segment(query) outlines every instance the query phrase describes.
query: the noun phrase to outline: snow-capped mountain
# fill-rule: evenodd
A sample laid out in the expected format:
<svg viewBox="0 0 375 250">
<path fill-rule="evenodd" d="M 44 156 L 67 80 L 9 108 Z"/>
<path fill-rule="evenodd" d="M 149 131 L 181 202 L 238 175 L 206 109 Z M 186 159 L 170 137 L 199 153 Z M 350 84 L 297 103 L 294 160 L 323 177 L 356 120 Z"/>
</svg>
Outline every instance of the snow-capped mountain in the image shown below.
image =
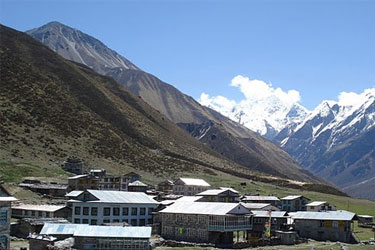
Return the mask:
<svg viewBox="0 0 375 250">
<path fill-rule="evenodd" d="M 363 186 L 375 185 L 375 89 L 370 89 L 358 96 L 355 104 L 350 105 L 332 101 L 324 101 L 306 117 L 304 121 L 293 129 L 287 137 L 280 134 L 275 137 L 280 142 L 282 147 L 289 153 L 302 165 L 314 173 L 331 181 L 351 194 L 365 198 L 375 199 L 375 192 L 370 189 L 363 188 Z"/>
<path fill-rule="evenodd" d="M 349 193 L 359 197 L 375 199 L 375 192 L 370 187 L 375 187 L 375 89 L 367 89 L 361 94 L 356 94 L 344 100 L 335 101 L 327 100 L 318 105 L 314 110 L 310 111 L 297 103 L 290 105 L 273 96 L 254 101 L 250 99 L 231 105 L 225 97 L 213 97 L 203 96 L 202 100 L 210 107 L 266 137 L 278 144 L 299 162 L 303 166 L 312 172 L 334 183 Z"/>
</svg>

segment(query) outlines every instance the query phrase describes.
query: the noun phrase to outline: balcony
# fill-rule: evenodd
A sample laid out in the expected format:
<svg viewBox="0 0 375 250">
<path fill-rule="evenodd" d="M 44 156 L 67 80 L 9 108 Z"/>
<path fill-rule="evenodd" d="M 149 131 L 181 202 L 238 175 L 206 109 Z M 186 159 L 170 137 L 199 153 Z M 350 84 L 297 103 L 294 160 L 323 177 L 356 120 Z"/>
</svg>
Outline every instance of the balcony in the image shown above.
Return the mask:
<svg viewBox="0 0 375 250">
<path fill-rule="evenodd" d="M 208 227 L 209 231 L 221 231 L 219 232 L 231 231 L 252 230 L 252 217 L 250 216 L 238 216 L 234 215 L 232 216 L 210 216 L 209 219 L 209 225 Z"/>
</svg>

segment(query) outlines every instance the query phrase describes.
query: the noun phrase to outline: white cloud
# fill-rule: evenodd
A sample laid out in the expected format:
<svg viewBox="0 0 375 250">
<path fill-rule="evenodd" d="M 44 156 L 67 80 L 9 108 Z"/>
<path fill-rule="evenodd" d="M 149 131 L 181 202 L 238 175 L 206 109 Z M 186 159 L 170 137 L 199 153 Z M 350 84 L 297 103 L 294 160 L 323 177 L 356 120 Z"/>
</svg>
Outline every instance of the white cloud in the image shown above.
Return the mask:
<svg viewBox="0 0 375 250">
<path fill-rule="evenodd" d="M 266 133 L 265 121 L 278 130 L 282 128 L 285 124 L 285 118 L 291 107 L 299 102 L 301 98 L 299 92 L 295 90 L 284 91 L 280 88 L 274 88 L 272 85 L 260 80 L 247 78 L 241 75 L 238 75 L 231 80 L 230 86 L 236 87 L 244 96 L 244 98 L 238 102 L 229 99 L 223 96 L 210 96 L 206 93 L 202 93 L 199 100 L 200 104 L 207 106 L 236 121 L 242 123 L 249 128 L 262 134 Z"/>
</svg>

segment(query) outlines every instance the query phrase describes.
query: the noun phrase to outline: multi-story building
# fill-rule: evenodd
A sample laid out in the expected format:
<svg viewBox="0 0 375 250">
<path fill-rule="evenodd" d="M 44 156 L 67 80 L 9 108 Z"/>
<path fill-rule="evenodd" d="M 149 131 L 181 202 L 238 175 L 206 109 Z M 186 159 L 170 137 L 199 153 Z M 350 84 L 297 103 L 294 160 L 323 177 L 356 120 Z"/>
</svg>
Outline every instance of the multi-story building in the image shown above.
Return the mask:
<svg viewBox="0 0 375 250">
<path fill-rule="evenodd" d="M 81 175 L 86 173 L 85 165 L 84 165 L 83 161 L 77 158 L 73 157 L 69 157 L 66 161 L 63 162 L 62 167 L 64 170 L 78 175 Z"/>
<path fill-rule="evenodd" d="M 78 175 L 71 177 L 68 178 L 68 187 L 70 191 L 73 190 L 79 190 L 94 189 L 98 189 L 99 187 L 99 177 L 93 176 L 95 175 L 86 174 L 84 175 Z"/>
<path fill-rule="evenodd" d="M 324 211 L 335 211 L 336 209 L 336 207 L 332 204 L 329 203 L 325 201 L 316 201 L 306 204 L 307 211 L 317 211 L 315 212 Z"/>
<path fill-rule="evenodd" d="M 169 194 L 173 192 L 173 185 L 174 187 L 173 181 L 169 180 L 165 180 L 165 181 L 159 183 L 157 186 L 156 190 L 159 191 L 166 193 L 164 194 Z"/>
<path fill-rule="evenodd" d="M 249 203 L 268 203 L 276 207 L 281 207 L 281 202 L 279 198 L 275 196 L 245 196 L 242 200 L 242 202 Z"/>
<path fill-rule="evenodd" d="M 121 176 L 120 182 L 121 190 L 124 191 L 128 191 L 128 185 L 136 181 L 141 181 L 141 176 L 138 174 L 134 172 L 130 172 Z"/>
<path fill-rule="evenodd" d="M 17 199 L 11 196 L 7 190 L 0 184 L 0 249 L 8 250 L 10 247 L 10 242 L 9 238 L 10 234 L 10 229 L 11 209 L 11 202 L 16 201 Z"/>
<path fill-rule="evenodd" d="M 148 188 L 148 185 L 138 180 L 128 184 L 128 191 L 131 192 L 146 192 Z"/>
<path fill-rule="evenodd" d="M 80 193 L 77 193 L 75 197 L 70 196 L 69 205 L 72 209 L 72 222 L 78 224 L 85 224 L 100 225 L 106 223 L 110 223 L 125 222 L 133 226 L 142 226 L 152 224 L 152 214 L 159 203 L 144 193 L 138 192 L 113 191 L 101 190 L 87 190 Z"/>
<path fill-rule="evenodd" d="M 207 243 L 211 243 L 219 245 L 229 245 L 233 244 L 233 232 L 243 231 L 245 236 L 252 227 L 252 213 L 241 204 L 237 203 L 205 202 L 175 202 L 175 203 L 167 207 L 159 212 L 159 221 L 161 221 L 161 236 L 166 239 L 182 241 Z"/>
<path fill-rule="evenodd" d="M 208 184 L 205 180 L 201 179 L 185 178 L 178 178 L 174 183 L 173 189 L 173 193 L 178 195 L 191 196 L 195 195 L 209 189 L 210 188 L 210 184 Z"/>
<path fill-rule="evenodd" d="M 197 194 L 197 196 L 202 196 L 202 198 L 198 200 L 200 201 L 215 202 L 234 202 L 238 203 L 240 199 L 240 197 L 239 192 L 231 188 L 221 188 L 217 189 L 210 189 Z"/>
<path fill-rule="evenodd" d="M 254 216 L 253 221 L 253 229 L 250 234 L 254 237 L 262 237 L 265 233 L 267 229 L 267 227 L 270 227 L 270 235 L 275 235 L 275 232 L 283 229 L 283 227 L 287 222 L 288 215 L 287 212 L 283 211 L 270 211 L 256 210 L 252 210 L 253 216 Z"/>
<path fill-rule="evenodd" d="M 305 212 L 301 212 L 292 213 L 291 216 L 295 226 L 295 229 L 300 237 L 307 238 L 324 241 L 328 240 L 331 241 L 337 241 L 349 243 L 353 243 L 356 241 L 352 233 L 352 226 L 353 220 L 357 220 L 357 214 L 342 210 L 338 210 L 336 211 L 312 212 L 303 211 Z"/>
<path fill-rule="evenodd" d="M 301 195 L 291 195 L 280 199 L 282 208 L 281 210 L 289 212 L 304 211 L 306 211 L 306 205 L 310 199 L 307 198 Z"/>
<path fill-rule="evenodd" d="M 99 189 L 102 190 L 120 190 L 120 181 L 121 177 L 119 176 L 108 175 L 104 175 L 99 178 Z"/>
</svg>

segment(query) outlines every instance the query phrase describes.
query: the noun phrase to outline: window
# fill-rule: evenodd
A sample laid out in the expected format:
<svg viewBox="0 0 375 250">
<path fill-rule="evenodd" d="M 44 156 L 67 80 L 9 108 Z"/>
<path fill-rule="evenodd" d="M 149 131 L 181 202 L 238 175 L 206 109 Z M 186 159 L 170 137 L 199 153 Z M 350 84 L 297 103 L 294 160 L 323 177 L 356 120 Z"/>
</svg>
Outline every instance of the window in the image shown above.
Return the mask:
<svg viewBox="0 0 375 250">
<path fill-rule="evenodd" d="M 96 207 L 92 207 L 91 210 L 91 216 L 97 216 L 98 208 Z"/>
<path fill-rule="evenodd" d="M 104 216 L 110 216 L 110 208 L 109 207 L 105 207 L 104 210 Z"/>
<path fill-rule="evenodd" d="M 137 226 L 137 220 L 136 219 L 132 219 L 131 222 L 132 227 L 133 226 Z"/>
<path fill-rule="evenodd" d="M 145 226 L 145 219 L 140 219 L 139 224 L 139 226 Z"/>
<path fill-rule="evenodd" d="M 103 219 L 103 223 L 110 223 L 110 220 L 109 219 L 105 219 L 104 221 Z"/>
<path fill-rule="evenodd" d="M 82 222 L 82 224 L 88 224 L 88 219 L 83 219 Z"/>
<path fill-rule="evenodd" d="M 152 219 L 148 219 L 148 222 L 147 223 L 151 225 L 152 223 L 153 225 L 153 220 Z"/>
<path fill-rule="evenodd" d="M 119 219 L 115 219 L 114 218 L 113 223 L 119 223 Z"/>
<path fill-rule="evenodd" d="M 119 216 L 120 214 L 120 208 L 116 207 L 118 208 L 113 208 L 113 216 Z"/>
<path fill-rule="evenodd" d="M 80 215 L 81 213 L 81 207 L 75 207 L 75 215 Z"/>
<path fill-rule="evenodd" d="M 137 215 L 137 208 L 132 208 L 131 211 L 131 215 Z"/>
<path fill-rule="evenodd" d="M 74 219 L 74 223 L 76 224 L 80 224 L 80 219 Z"/>
<path fill-rule="evenodd" d="M 146 213 L 146 208 L 140 208 L 140 215 L 145 215 Z"/>
<path fill-rule="evenodd" d="M 83 215 L 89 215 L 89 207 L 83 207 Z"/>
<path fill-rule="evenodd" d="M 49 218 L 50 216 L 50 212 L 46 212 L 46 217 Z"/>
<path fill-rule="evenodd" d="M 122 222 L 128 223 L 128 219 L 123 219 Z"/>
<path fill-rule="evenodd" d="M 338 228 L 338 221 L 332 221 L 332 227 L 334 228 Z"/>
<path fill-rule="evenodd" d="M 322 219 L 319 224 L 319 227 L 324 227 L 324 221 Z"/>
<path fill-rule="evenodd" d="M 38 216 L 41 217 L 43 216 L 42 211 L 38 211 Z"/>
<path fill-rule="evenodd" d="M 125 207 L 123 208 L 122 209 L 122 215 L 124 216 L 128 216 L 129 212 L 129 208 Z"/>
<path fill-rule="evenodd" d="M 154 210 L 153 208 L 148 208 L 148 215 L 152 215 L 152 214 Z"/>
<path fill-rule="evenodd" d="M 97 225 L 97 220 L 96 219 L 92 219 L 91 221 L 91 225 Z"/>
</svg>

